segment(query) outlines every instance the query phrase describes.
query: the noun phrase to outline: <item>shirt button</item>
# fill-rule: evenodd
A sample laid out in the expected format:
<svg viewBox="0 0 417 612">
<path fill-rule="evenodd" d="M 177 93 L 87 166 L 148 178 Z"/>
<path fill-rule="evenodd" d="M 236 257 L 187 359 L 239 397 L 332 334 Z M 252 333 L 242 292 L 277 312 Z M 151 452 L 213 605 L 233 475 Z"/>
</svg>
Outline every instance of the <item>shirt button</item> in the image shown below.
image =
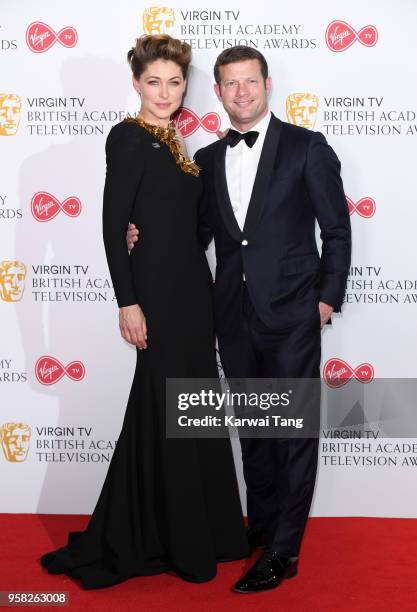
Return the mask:
<svg viewBox="0 0 417 612">
<path fill-rule="evenodd" d="M 243 240 L 242 240 L 241 244 L 244 246 L 248 245 L 248 241 L 245 239 Z"/>
</svg>

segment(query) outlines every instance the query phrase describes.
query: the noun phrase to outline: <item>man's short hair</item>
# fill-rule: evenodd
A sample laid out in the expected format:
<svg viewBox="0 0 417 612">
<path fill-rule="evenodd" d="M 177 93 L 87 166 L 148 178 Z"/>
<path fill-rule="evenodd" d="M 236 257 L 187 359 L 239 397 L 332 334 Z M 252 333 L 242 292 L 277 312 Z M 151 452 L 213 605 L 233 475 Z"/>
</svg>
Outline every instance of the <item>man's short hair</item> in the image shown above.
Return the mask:
<svg viewBox="0 0 417 612">
<path fill-rule="evenodd" d="M 268 77 L 268 65 L 266 60 L 262 53 L 251 47 L 242 45 L 236 46 L 224 50 L 217 58 L 214 67 L 214 77 L 217 84 L 220 85 L 220 67 L 231 63 L 249 60 L 258 60 L 260 65 L 262 75 L 265 81 Z"/>
</svg>

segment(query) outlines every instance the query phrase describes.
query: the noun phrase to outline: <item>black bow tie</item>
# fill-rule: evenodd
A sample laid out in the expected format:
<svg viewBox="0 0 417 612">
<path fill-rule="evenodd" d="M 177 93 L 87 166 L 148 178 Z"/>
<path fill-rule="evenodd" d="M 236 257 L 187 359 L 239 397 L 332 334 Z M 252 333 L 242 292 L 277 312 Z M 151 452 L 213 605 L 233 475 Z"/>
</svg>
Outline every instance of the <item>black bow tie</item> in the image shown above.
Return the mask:
<svg viewBox="0 0 417 612">
<path fill-rule="evenodd" d="M 231 147 L 235 147 L 243 138 L 248 147 L 252 148 L 256 141 L 260 133 L 256 131 L 250 131 L 243 133 L 237 131 L 229 128 L 227 135 L 227 144 Z"/>
</svg>

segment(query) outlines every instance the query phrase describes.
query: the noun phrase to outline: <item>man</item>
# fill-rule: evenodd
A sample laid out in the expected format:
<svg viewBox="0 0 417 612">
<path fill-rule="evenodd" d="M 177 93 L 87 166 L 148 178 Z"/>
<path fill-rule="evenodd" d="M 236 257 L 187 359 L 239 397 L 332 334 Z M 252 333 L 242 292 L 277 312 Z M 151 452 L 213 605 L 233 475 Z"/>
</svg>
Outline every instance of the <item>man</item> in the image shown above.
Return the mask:
<svg viewBox="0 0 417 612">
<path fill-rule="evenodd" d="M 349 215 L 340 175 L 340 162 L 323 135 L 280 121 L 268 110 L 268 95 L 272 87 L 266 60 L 257 50 L 242 45 L 222 51 L 214 67 L 216 94 L 229 116 L 232 127 L 225 137 L 198 151 L 194 159 L 201 168 L 204 185 L 199 230 L 202 241 L 206 247 L 214 235 L 217 262 L 214 295 L 216 329 L 223 368 L 227 378 L 320 378 L 321 329 L 341 307 L 350 263 L 351 244 Z M 317 467 L 318 439 L 241 439 L 243 467 L 247 490 L 249 544 L 254 548 L 266 543 L 266 549 L 254 565 L 235 585 L 235 591 L 242 593 L 261 591 L 277 587 L 285 578 L 296 576 L 299 550 L 313 495 Z M 320 259 L 315 238 L 315 219 L 321 228 L 322 252 Z M 131 247 L 136 233 L 132 228 L 128 235 L 128 242 Z"/>
</svg>

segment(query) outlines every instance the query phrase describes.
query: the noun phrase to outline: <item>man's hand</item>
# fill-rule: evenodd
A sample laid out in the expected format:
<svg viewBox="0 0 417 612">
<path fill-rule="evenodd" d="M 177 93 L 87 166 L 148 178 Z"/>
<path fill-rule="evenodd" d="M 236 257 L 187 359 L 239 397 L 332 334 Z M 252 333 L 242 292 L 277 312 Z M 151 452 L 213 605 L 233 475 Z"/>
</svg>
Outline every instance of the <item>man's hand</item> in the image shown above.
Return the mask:
<svg viewBox="0 0 417 612">
<path fill-rule="evenodd" d="M 147 333 L 146 320 L 140 306 L 136 304 L 120 308 L 119 313 L 119 326 L 122 337 L 131 344 L 138 347 L 140 349 L 147 349 Z"/>
<path fill-rule="evenodd" d="M 319 307 L 321 323 L 321 329 L 325 325 L 330 318 L 333 312 L 333 307 L 323 302 L 319 302 Z"/>
<path fill-rule="evenodd" d="M 128 230 L 126 236 L 127 245 L 129 253 L 133 249 L 134 245 L 134 244 L 138 239 L 139 231 L 134 224 L 130 223 L 128 225 Z"/>
</svg>

